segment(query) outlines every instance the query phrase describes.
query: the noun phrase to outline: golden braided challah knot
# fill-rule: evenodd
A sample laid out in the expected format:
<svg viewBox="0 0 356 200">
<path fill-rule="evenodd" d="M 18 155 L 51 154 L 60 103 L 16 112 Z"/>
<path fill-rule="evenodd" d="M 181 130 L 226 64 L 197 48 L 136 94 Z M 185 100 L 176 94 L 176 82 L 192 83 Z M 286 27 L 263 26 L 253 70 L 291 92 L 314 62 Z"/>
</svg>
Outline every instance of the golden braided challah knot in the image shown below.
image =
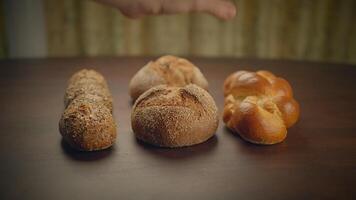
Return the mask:
<svg viewBox="0 0 356 200">
<path fill-rule="evenodd" d="M 223 120 L 228 128 L 237 133 L 244 139 L 252 143 L 259 144 L 273 144 L 281 142 L 286 138 L 288 128 L 295 124 L 299 117 L 299 105 L 293 97 L 292 89 L 289 83 L 284 79 L 276 76 L 270 72 L 266 71 L 248 72 L 250 71 L 238 71 L 228 76 L 224 83 L 224 89 L 225 103 L 223 116 Z"/>
</svg>

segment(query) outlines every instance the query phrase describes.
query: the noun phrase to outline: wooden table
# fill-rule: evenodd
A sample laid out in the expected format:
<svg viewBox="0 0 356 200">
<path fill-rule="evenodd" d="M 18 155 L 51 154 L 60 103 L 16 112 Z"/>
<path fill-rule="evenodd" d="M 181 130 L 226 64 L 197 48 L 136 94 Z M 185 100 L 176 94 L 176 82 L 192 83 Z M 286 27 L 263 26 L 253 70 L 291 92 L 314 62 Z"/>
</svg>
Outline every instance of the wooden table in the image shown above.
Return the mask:
<svg viewBox="0 0 356 200">
<path fill-rule="evenodd" d="M 247 143 L 229 132 L 221 121 L 215 137 L 202 144 L 191 147 L 176 149 L 157 148 L 140 143 L 133 136 L 130 124 L 131 103 L 128 93 L 128 83 L 133 74 L 151 58 L 109 58 L 79 59 L 7 60 L 0 63 L 0 199 L 170 199 L 307 199 L 356 199 L 356 66 L 303 62 L 226 59 L 190 59 L 198 65 L 209 81 L 211 94 L 215 99 L 220 110 L 220 117 L 223 107 L 222 83 L 226 76 L 238 69 L 267 69 L 289 80 L 301 105 L 301 117 L 298 123 L 288 131 L 288 136 L 284 143 L 271 146 L 258 146 Z M 118 126 L 118 137 L 116 145 L 109 150 L 89 153 L 77 152 L 68 147 L 62 140 L 58 130 L 58 122 L 63 109 L 63 96 L 67 79 L 76 71 L 84 67 L 96 69 L 105 75 L 115 100 L 114 112 Z"/>
</svg>

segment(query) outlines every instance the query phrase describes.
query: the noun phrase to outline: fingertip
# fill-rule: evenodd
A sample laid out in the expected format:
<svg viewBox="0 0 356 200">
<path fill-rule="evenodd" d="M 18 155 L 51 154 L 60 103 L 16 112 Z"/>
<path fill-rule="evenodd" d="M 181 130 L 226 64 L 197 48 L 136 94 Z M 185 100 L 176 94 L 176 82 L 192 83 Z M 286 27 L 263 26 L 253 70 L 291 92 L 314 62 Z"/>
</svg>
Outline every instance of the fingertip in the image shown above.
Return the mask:
<svg viewBox="0 0 356 200">
<path fill-rule="evenodd" d="M 228 1 L 224 2 L 223 3 L 219 11 L 221 18 L 225 20 L 229 20 L 233 19 L 236 15 L 236 8 L 234 4 Z"/>
<path fill-rule="evenodd" d="M 144 16 L 143 15 L 135 12 L 127 12 L 119 10 L 119 12 L 122 12 L 120 13 L 128 18 L 133 19 L 140 19 Z"/>
<path fill-rule="evenodd" d="M 231 19 L 235 17 L 237 12 L 236 6 L 234 4 L 231 8 L 230 6 L 230 9 L 228 13 L 228 19 Z"/>
<path fill-rule="evenodd" d="M 230 20 L 235 17 L 236 13 L 236 8 L 234 4 L 232 2 L 224 0 L 210 0 L 204 4 L 200 4 L 202 5 L 200 10 L 203 11 L 205 11 L 209 13 L 222 20 Z"/>
</svg>

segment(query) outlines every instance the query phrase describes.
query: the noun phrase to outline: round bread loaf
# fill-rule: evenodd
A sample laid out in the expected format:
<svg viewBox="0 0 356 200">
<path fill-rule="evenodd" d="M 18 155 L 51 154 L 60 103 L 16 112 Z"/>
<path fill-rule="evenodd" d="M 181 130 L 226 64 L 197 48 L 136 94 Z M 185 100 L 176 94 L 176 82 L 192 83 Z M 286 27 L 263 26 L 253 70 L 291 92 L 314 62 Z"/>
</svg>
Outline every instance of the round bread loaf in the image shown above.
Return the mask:
<svg viewBox="0 0 356 200">
<path fill-rule="evenodd" d="M 80 96 L 74 99 L 66 109 L 63 114 L 60 120 L 59 125 L 59 130 L 65 141 L 69 143 L 73 148 L 84 151 L 91 151 L 104 149 L 110 147 L 114 143 L 116 136 L 116 125 L 110 110 L 100 101 L 96 101 L 97 96 L 93 95 L 87 96 Z"/>
<path fill-rule="evenodd" d="M 182 87 L 174 87 L 162 85 L 151 88 L 139 97 L 133 107 L 131 118 L 132 128 L 135 135 L 139 140 L 158 146 L 165 147 L 177 147 L 188 146 L 201 143 L 213 136 L 218 126 L 218 114 L 216 105 L 213 99 L 207 91 L 193 84 Z"/>
<path fill-rule="evenodd" d="M 131 80 L 129 86 L 130 95 L 133 100 L 135 100 L 142 94 L 149 89 L 153 87 L 158 85 L 165 84 L 169 86 L 174 86 L 181 87 L 190 84 L 195 84 L 206 90 L 208 89 L 208 83 L 207 81 L 199 69 L 189 61 L 185 59 L 169 55 L 158 58 L 156 61 L 151 61 L 148 63 L 135 74 Z"/>
<path fill-rule="evenodd" d="M 116 125 L 112 115 L 113 109 L 111 93 L 103 76 L 94 70 L 88 70 L 84 69 L 74 74 L 68 82 L 68 86 L 65 93 L 64 102 L 66 108 L 59 122 L 59 130 L 65 141 L 69 143 L 73 148 L 84 151 L 91 151 L 105 149 L 111 146 L 115 142 L 116 136 Z"/>
<path fill-rule="evenodd" d="M 273 144 L 281 142 L 287 137 L 287 128 L 295 124 L 299 117 L 299 104 L 293 97 L 292 88 L 286 80 L 276 76 L 270 72 L 266 71 L 248 72 L 250 71 L 239 71 L 230 75 L 225 81 L 224 85 L 225 103 L 223 119 L 229 129 L 237 133 L 244 139 L 252 143 L 261 144 Z"/>
</svg>

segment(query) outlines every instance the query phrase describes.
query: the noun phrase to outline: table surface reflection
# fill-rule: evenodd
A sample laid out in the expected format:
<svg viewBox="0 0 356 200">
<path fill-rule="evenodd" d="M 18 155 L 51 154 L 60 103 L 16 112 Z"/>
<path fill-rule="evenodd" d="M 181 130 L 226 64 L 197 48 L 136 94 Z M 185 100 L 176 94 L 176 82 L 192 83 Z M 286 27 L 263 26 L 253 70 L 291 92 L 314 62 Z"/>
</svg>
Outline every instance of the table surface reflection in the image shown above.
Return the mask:
<svg viewBox="0 0 356 200">
<path fill-rule="evenodd" d="M 289 129 L 287 139 L 281 144 L 270 146 L 258 146 L 247 143 L 228 131 L 221 120 L 215 136 L 204 143 L 191 147 L 172 149 L 154 147 L 138 141 L 134 138 L 130 124 L 131 103 L 128 93 L 128 84 L 130 79 L 137 70 L 152 58 L 146 57 L 122 57 L 120 58 L 67 58 L 4 60 L 0 62 L 1 71 L 0 76 L 0 199 L 169 199 L 302 199 L 306 198 L 323 199 L 350 199 L 356 195 L 354 187 L 356 176 L 356 66 L 339 64 L 245 59 L 223 59 L 191 58 L 192 62 L 199 66 L 209 81 L 209 89 L 219 108 L 221 118 L 223 103 L 222 85 L 225 78 L 234 71 L 244 69 L 250 70 L 267 69 L 287 79 L 293 87 L 295 96 L 301 106 L 301 118 L 295 126 Z M 114 98 L 114 113 L 118 126 L 118 138 L 115 146 L 107 150 L 96 152 L 79 152 L 72 149 L 63 141 L 58 131 L 58 122 L 63 109 L 63 98 L 66 82 L 73 73 L 82 68 L 94 68 L 103 74 L 107 79 Z"/>
</svg>

